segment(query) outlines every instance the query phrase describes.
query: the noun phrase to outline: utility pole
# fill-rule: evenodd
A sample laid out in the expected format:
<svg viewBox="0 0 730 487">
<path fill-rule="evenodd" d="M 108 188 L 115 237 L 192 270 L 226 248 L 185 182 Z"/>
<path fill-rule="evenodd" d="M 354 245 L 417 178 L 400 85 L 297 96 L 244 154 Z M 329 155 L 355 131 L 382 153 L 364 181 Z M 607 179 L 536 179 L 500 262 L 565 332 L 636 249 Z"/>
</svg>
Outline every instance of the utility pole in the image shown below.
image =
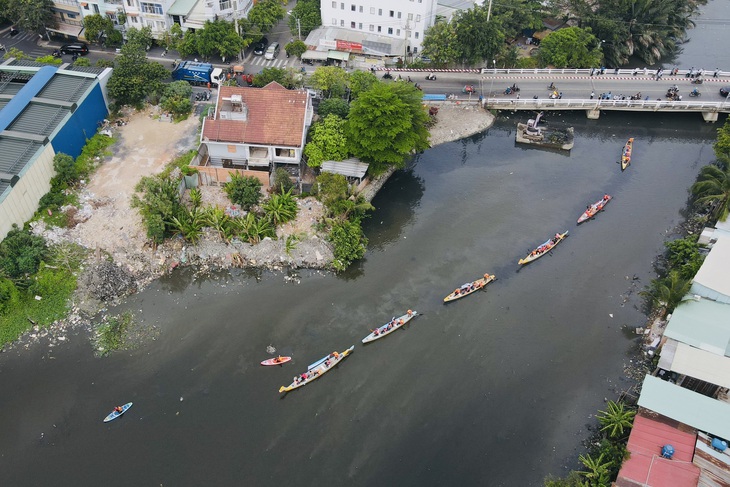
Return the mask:
<svg viewBox="0 0 730 487">
<path fill-rule="evenodd" d="M 487 22 L 489 22 L 490 21 L 492 5 L 492 0 L 489 0 L 488 9 Z"/>
<path fill-rule="evenodd" d="M 301 40 L 301 28 L 300 21 L 299 17 L 296 17 L 296 20 L 298 32 L 298 40 Z"/>
</svg>

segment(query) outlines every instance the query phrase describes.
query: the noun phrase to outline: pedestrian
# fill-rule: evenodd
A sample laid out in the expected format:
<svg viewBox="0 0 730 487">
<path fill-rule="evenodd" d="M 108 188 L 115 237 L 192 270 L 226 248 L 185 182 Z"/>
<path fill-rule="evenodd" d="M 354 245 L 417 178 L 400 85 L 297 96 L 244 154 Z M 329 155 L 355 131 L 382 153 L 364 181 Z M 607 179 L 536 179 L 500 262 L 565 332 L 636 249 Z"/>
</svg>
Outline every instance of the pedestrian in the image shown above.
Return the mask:
<svg viewBox="0 0 730 487">
<path fill-rule="evenodd" d="M 605 74 L 605 66 L 601 66 L 600 73 L 601 75 Z"/>
<path fill-rule="evenodd" d="M 592 67 L 590 71 L 590 76 L 592 77 L 594 76 L 595 68 Z"/>
<path fill-rule="evenodd" d="M 713 74 L 713 78 L 718 78 L 719 72 L 719 68 L 716 68 Z"/>
<path fill-rule="evenodd" d="M 563 95 L 561 91 L 558 96 L 558 99 L 562 99 L 562 95 Z"/>
<path fill-rule="evenodd" d="M 643 72 L 644 76 L 648 75 L 647 74 L 647 70 L 648 71 L 647 67 L 644 67 Z"/>
<path fill-rule="evenodd" d="M 520 93 L 517 93 L 516 98 L 517 99 L 519 100 L 520 98 Z"/>
<path fill-rule="evenodd" d="M 614 73 L 616 75 L 620 74 L 619 73 L 619 69 L 620 68 L 616 67 Z"/>
<path fill-rule="evenodd" d="M 638 72 L 638 68 L 634 68 L 633 72 L 633 76 L 637 76 Z"/>
<path fill-rule="evenodd" d="M 590 99 L 594 99 L 595 94 L 593 90 L 590 95 Z"/>
</svg>

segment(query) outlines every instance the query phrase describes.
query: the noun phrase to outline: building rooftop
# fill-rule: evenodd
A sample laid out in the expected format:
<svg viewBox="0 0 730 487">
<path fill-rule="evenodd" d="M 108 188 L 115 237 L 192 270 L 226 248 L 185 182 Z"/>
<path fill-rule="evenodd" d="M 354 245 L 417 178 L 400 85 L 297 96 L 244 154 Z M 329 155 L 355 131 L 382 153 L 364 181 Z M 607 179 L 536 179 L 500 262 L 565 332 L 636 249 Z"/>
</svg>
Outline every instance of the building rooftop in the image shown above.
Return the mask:
<svg viewBox="0 0 730 487">
<path fill-rule="evenodd" d="M 263 88 L 221 86 L 219 90 L 215 119 L 205 119 L 203 129 L 203 141 L 256 144 L 272 146 L 301 147 L 303 141 L 308 98 L 308 93 L 303 90 L 288 90 L 276 82 L 272 82 Z"/>
<path fill-rule="evenodd" d="M 384 36 L 373 33 L 351 30 L 331 26 L 329 27 L 321 27 L 312 31 L 307 37 L 305 42 L 309 47 L 313 46 L 314 50 L 325 51 L 336 48 L 336 41 L 341 41 L 362 44 L 362 51 L 353 50 L 353 52 L 361 52 L 362 54 L 378 56 L 404 56 L 406 47 L 405 40 L 392 37 Z"/>
<path fill-rule="evenodd" d="M 720 356 L 730 357 L 730 304 L 721 303 L 707 299 L 687 299 L 676 307 L 666 327 L 664 336 Z"/>
<path fill-rule="evenodd" d="M 721 236 L 713 246 L 700 269 L 695 276 L 693 282 L 690 292 L 710 299 L 730 304 L 730 238 L 722 238 Z"/>
<path fill-rule="evenodd" d="M 617 487 L 636 487 L 640 486 L 655 487 L 671 486 L 676 487 L 696 487 L 700 474 L 700 469 L 692 463 L 697 432 L 676 422 L 641 408 L 634 421 L 627 445 L 630 456 L 623 464 L 616 480 Z M 662 447 L 669 444 L 675 449 L 671 460 L 662 457 Z"/>
</svg>

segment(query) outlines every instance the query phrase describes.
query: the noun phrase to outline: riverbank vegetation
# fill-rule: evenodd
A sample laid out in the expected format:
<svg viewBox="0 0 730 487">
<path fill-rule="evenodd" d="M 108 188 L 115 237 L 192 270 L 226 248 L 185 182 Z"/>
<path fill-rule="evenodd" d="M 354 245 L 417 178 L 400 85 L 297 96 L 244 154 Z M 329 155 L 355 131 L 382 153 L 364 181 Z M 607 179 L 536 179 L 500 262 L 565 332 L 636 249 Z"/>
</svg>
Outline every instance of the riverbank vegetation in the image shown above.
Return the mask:
<svg viewBox="0 0 730 487">
<path fill-rule="evenodd" d="M 436 67 L 490 65 L 493 59 L 503 68 L 548 66 L 581 68 L 598 67 L 603 64 L 618 67 L 628 63 L 630 57 L 636 57 L 651 66 L 674 54 L 685 39 L 687 30 L 695 26 L 692 17 L 704 0 L 642 0 L 631 2 L 620 0 L 602 0 L 598 3 L 573 0 L 559 0 L 543 3 L 532 0 L 506 0 L 494 5 L 491 16 L 487 13 L 490 6 L 486 3 L 455 13 L 451 20 L 442 19 L 426 31 L 423 43 L 423 54 L 429 58 Z M 513 42 L 527 32 L 543 31 L 545 20 L 566 22 L 567 27 L 550 32 L 540 44 L 538 58 L 519 57 Z"/>
<path fill-rule="evenodd" d="M 128 311 L 118 315 L 105 315 L 100 323 L 96 326 L 93 339 L 94 348 L 98 355 L 104 356 L 108 355 L 114 351 L 126 348 L 127 346 L 130 329 L 133 323 L 133 314 Z"/>
</svg>

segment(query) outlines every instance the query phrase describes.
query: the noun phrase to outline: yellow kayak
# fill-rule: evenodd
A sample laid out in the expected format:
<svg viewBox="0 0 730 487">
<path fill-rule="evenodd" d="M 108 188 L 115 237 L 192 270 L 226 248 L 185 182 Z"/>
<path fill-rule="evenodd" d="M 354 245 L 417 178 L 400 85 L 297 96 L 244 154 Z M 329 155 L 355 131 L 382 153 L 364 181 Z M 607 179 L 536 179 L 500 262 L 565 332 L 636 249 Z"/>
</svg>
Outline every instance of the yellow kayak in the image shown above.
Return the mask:
<svg viewBox="0 0 730 487">
<path fill-rule="evenodd" d="M 552 238 L 548 240 L 539 246 L 523 259 L 518 260 L 518 265 L 523 265 L 533 261 L 541 257 L 551 250 L 568 236 L 568 230 L 564 234 L 557 234 Z"/>
<path fill-rule="evenodd" d="M 444 303 L 456 300 L 464 297 L 478 290 L 485 288 L 487 284 L 497 279 L 496 276 L 487 273 L 481 278 L 469 283 L 464 284 L 444 298 Z"/>
</svg>

